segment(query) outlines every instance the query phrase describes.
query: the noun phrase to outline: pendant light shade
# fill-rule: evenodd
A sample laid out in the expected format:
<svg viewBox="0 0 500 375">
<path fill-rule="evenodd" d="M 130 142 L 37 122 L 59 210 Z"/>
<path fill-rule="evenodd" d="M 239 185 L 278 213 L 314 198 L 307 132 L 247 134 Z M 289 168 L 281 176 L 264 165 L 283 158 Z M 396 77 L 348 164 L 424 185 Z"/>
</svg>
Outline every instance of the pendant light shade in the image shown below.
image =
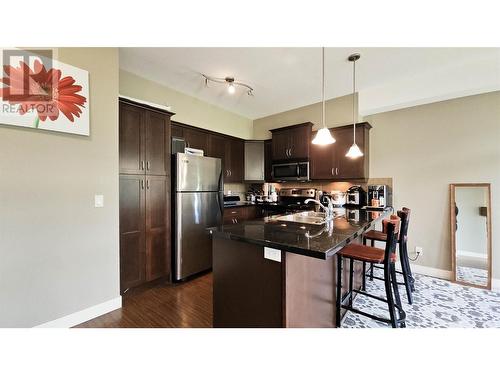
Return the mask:
<svg viewBox="0 0 500 375">
<path fill-rule="evenodd" d="M 324 72 L 325 50 L 323 46 L 322 51 L 322 128 L 318 131 L 316 135 L 312 141 L 313 144 L 318 145 L 327 145 L 337 142 L 332 136 L 330 130 L 326 127 L 325 120 L 325 81 Z"/>
<path fill-rule="evenodd" d="M 361 56 L 357 53 L 349 56 L 347 60 L 353 62 L 353 90 L 352 101 L 353 105 L 352 109 L 353 121 L 353 144 L 350 148 L 346 155 L 346 157 L 353 159 L 363 156 L 363 153 L 356 143 L 356 119 L 355 104 L 356 82 L 356 62 Z"/>
<path fill-rule="evenodd" d="M 313 144 L 318 145 L 326 145 L 335 143 L 336 141 L 332 136 L 328 128 L 324 127 L 318 131 L 316 135 L 312 141 Z"/>
<path fill-rule="evenodd" d="M 354 143 L 350 148 L 346 155 L 346 157 L 353 158 L 353 159 L 356 158 L 363 156 L 363 154 L 362 152 L 356 143 Z"/>
</svg>

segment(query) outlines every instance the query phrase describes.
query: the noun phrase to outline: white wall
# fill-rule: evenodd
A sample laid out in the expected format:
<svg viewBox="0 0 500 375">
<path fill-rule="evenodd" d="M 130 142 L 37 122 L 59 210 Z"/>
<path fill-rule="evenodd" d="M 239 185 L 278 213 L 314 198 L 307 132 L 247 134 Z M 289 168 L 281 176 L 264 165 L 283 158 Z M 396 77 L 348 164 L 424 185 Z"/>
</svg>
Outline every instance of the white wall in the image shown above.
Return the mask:
<svg viewBox="0 0 500 375">
<path fill-rule="evenodd" d="M 60 48 L 57 55 L 61 61 L 89 71 L 90 83 L 90 137 L 80 136 L 0 125 L 0 327 L 29 327 L 60 318 L 119 297 L 118 172 L 118 50 L 114 48 Z M 96 193 L 104 195 L 104 208 L 94 208 L 94 197 Z"/>
<path fill-rule="evenodd" d="M 411 251 L 416 246 L 423 246 L 424 252 L 416 264 L 451 271 L 449 184 L 463 182 L 490 182 L 492 187 L 493 261 L 493 277 L 500 278 L 500 228 L 498 224 L 500 208 L 500 137 L 500 91 L 477 95 L 372 115 L 365 118 L 373 127 L 370 134 L 370 176 L 392 176 L 394 189 L 394 207 L 406 206 L 412 209 L 412 214 L 409 231 L 409 247 Z"/>
<path fill-rule="evenodd" d="M 249 119 L 226 110 L 193 97 L 179 92 L 172 89 L 123 70 L 120 70 L 120 94 L 134 98 L 166 106 L 170 106 L 172 112 L 176 113 L 172 118 L 172 120 L 181 122 L 198 127 L 246 139 L 251 139 L 253 134 L 253 122 Z"/>
</svg>

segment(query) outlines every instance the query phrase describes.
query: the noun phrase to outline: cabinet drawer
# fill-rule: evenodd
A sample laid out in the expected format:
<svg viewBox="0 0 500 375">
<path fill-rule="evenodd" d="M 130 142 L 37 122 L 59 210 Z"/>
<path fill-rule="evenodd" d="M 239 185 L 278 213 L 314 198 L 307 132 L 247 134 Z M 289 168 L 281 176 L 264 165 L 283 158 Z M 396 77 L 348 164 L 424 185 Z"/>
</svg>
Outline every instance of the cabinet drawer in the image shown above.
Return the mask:
<svg viewBox="0 0 500 375">
<path fill-rule="evenodd" d="M 224 224 L 233 224 L 245 220 L 247 216 L 247 212 L 246 207 L 232 207 L 230 208 L 225 208 L 224 211 L 224 219 L 223 217 Z"/>
</svg>

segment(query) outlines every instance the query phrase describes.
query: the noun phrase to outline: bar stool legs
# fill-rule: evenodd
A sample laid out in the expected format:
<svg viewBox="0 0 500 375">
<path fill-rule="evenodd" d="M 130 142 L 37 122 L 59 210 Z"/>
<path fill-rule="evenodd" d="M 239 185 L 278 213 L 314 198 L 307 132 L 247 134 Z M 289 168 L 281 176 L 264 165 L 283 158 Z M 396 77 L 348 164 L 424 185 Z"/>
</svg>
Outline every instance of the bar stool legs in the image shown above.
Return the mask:
<svg viewBox="0 0 500 375">
<path fill-rule="evenodd" d="M 340 307 L 342 303 L 342 286 L 341 282 L 342 278 L 342 256 L 338 255 L 336 260 L 337 262 L 337 275 L 336 296 L 336 327 L 340 328 L 341 324 L 341 311 Z"/>
</svg>

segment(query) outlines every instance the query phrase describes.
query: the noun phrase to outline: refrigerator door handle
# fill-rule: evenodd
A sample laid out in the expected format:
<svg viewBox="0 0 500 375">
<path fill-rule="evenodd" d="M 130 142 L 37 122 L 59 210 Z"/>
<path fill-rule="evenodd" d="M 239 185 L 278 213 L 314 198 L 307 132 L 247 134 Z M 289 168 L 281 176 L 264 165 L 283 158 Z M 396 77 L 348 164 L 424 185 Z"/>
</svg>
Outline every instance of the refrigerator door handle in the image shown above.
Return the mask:
<svg viewBox="0 0 500 375">
<path fill-rule="evenodd" d="M 221 221 L 223 218 L 224 213 L 223 196 L 223 192 L 219 192 L 216 196 L 217 196 L 217 203 L 218 203 L 221 215 Z M 222 200 L 221 198 L 222 195 Z"/>
</svg>

